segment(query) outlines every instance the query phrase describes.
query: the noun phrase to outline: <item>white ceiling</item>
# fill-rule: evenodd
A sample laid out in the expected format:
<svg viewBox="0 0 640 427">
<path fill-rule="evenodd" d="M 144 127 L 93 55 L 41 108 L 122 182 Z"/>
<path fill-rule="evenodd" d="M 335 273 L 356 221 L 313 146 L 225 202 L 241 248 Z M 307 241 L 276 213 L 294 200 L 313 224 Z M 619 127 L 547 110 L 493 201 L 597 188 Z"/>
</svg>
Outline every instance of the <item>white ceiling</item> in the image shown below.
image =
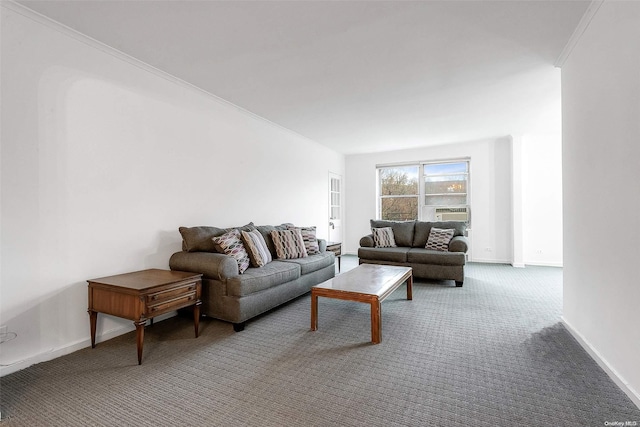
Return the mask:
<svg viewBox="0 0 640 427">
<path fill-rule="evenodd" d="M 262 117 L 345 154 L 378 151 L 480 139 L 489 137 L 560 131 L 560 71 L 553 66 L 591 1 L 176 1 L 39 1 L 21 0 L 23 5 Z"/>
</svg>

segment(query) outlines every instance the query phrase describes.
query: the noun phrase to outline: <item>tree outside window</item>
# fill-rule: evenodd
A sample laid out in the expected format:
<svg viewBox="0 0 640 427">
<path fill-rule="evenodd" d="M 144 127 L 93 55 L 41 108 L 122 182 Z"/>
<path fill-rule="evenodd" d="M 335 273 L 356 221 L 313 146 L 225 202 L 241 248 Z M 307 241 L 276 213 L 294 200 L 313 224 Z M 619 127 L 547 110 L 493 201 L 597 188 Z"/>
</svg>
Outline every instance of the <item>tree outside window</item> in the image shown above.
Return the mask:
<svg viewBox="0 0 640 427">
<path fill-rule="evenodd" d="M 397 221 L 414 220 L 418 219 L 419 191 L 419 185 L 418 176 L 419 170 L 417 165 L 413 166 L 401 166 L 382 168 L 379 169 L 380 190 L 380 218 L 384 220 L 393 220 Z"/>
</svg>

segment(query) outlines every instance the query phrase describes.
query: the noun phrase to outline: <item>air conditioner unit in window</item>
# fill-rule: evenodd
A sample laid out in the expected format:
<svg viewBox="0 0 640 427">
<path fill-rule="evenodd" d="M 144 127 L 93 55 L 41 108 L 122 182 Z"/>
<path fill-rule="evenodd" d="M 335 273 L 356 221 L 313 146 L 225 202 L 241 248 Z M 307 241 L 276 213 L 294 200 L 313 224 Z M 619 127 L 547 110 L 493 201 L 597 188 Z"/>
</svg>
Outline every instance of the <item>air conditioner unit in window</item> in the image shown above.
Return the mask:
<svg viewBox="0 0 640 427">
<path fill-rule="evenodd" d="M 469 222 L 469 206 L 465 207 L 441 207 L 435 208 L 435 217 L 436 221 L 452 221 Z"/>
</svg>

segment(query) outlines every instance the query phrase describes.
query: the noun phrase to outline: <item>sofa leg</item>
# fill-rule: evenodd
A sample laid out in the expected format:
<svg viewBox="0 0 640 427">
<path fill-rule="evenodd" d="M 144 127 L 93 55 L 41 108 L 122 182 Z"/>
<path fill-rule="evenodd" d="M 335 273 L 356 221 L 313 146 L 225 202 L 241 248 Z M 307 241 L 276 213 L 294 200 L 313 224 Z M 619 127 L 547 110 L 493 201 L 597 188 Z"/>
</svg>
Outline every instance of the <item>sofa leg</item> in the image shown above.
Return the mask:
<svg viewBox="0 0 640 427">
<path fill-rule="evenodd" d="M 233 323 L 233 328 L 235 332 L 240 332 L 244 330 L 245 328 L 245 322 L 240 322 L 242 323 Z"/>
<path fill-rule="evenodd" d="M 455 281 L 456 287 L 462 287 L 463 285 L 463 281 Z"/>
</svg>

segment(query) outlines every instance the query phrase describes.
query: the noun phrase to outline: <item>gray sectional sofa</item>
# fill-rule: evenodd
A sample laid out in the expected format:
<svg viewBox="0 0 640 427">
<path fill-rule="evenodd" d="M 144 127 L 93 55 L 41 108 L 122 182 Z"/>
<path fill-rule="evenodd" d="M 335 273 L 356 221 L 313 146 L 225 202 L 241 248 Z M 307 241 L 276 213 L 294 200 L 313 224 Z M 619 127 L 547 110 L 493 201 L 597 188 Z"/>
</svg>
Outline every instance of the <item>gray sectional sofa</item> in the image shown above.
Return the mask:
<svg viewBox="0 0 640 427">
<path fill-rule="evenodd" d="M 397 247 L 375 247 L 372 234 L 362 237 L 358 251 L 359 263 L 396 265 L 412 267 L 414 277 L 418 278 L 442 280 L 454 280 L 457 287 L 463 286 L 465 274 L 466 254 L 469 244 L 465 235 L 466 225 L 462 222 L 437 222 L 407 221 L 403 222 L 376 220 L 370 220 L 371 228 L 391 227 Z M 448 229 L 454 229 L 454 235 L 449 244 L 447 252 L 425 249 L 429 234 L 432 227 Z"/>
<path fill-rule="evenodd" d="M 250 267 L 240 275 L 236 260 L 227 255 L 217 252 L 211 237 L 219 236 L 230 230 L 213 227 L 180 227 L 183 240 L 183 250 L 172 255 L 169 264 L 171 269 L 199 273 L 203 273 L 201 314 L 232 323 L 235 331 L 240 331 L 244 329 L 246 321 L 310 291 L 311 287 L 335 276 L 335 255 L 331 252 L 326 251 L 326 241 L 319 239 L 320 253 L 297 259 L 276 260 L 276 251 L 270 234 L 272 230 L 285 230 L 287 225 L 275 226 L 255 226 L 251 223 L 237 229 L 248 231 L 255 228 L 262 234 L 273 257 L 273 261 L 261 267 Z"/>
</svg>

